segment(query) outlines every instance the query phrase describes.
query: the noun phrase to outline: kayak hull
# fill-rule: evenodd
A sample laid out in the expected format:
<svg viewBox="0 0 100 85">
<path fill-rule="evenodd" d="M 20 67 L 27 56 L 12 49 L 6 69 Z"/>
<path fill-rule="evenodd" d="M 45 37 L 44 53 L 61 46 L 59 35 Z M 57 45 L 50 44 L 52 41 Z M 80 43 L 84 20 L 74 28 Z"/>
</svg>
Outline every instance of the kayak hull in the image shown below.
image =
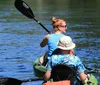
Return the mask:
<svg viewBox="0 0 100 85">
<path fill-rule="evenodd" d="M 40 59 L 44 57 L 42 56 L 38 58 L 33 62 L 33 65 L 34 75 L 41 78 L 43 77 L 46 71 L 47 70 L 45 66 L 43 66 L 41 61 L 40 60 Z M 42 60 L 43 60 L 44 59 L 42 59 Z"/>
</svg>

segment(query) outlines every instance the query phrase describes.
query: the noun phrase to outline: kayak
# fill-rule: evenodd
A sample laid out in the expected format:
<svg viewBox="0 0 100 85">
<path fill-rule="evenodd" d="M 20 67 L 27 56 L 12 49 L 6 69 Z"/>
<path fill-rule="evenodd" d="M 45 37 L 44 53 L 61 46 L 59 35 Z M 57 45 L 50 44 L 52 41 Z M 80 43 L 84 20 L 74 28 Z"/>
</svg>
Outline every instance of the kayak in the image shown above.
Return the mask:
<svg viewBox="0 0 100 85">
<path fill-rule="evenodd" d="M 65 80 L 70 80 L 71 83 L 75 85 L 82 85 L 82 82 L 80 80 L 74 72 L 70 67 L 66 65 L 59 64 L 55 66 L 52 68 L 51 74 L 51 78 L 49 82 L 62 81 Z M 40 57 L 36 59 L 33 63 L 33 65 L 34 75 L 42 79 L 43 79 L 43 77 L 47 69 L 46 68 L 47 60 L 47 56 L 40 56 Z M 97 84 L 98 82 L 94 75 L 91 74 L 90 78 L 89 79 L 89 83 L 90 81 L 91 85 L 99 85 Z M 48 84 L 50 83 L 46 83 L 43 85 L 56 85 L 56 83 L 50 84 L 52 83 Z M 63 82 L 67 82 L 69 81 L 65 81 Z M 57 85 L 58 85 L 58 82 L 57 83 Z"/>
<path fill-rule="evenodd" d="M 40 78 L 44 78 L 43 77 L 47 69 L 46 68 L 46 63 L 44 66 L 44 56 L 40 56 L 40 57 L 36 59 L 33 63 L 33 65 L 34 75 Z"/>
</svg>

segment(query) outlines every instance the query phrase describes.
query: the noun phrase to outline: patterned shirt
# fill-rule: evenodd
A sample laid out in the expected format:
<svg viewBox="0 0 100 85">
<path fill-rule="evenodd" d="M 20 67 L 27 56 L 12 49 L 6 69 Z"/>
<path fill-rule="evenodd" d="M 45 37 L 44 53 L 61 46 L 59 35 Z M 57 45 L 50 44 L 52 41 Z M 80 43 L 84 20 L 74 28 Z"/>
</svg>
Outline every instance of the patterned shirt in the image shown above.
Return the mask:
<svg viewBox="0 0 100 85">
<path fill-rule="evenodd" d="M 81 73 L 85 71 L 86 70 L 84 66 L 78 56 L 74 56 L 69 54 L 60 54 L 58 55 L 52 55 L 52 56 L 49 61 L 47 65 L 47 69 L 49 70 L 53 70 L 52 69 L 52 66 L 58 65 L 56 64 L 64 64 L 70 66 L 72 65 L 76 67 L 76 71 L 77 73 Z M 52 65 L 51 67 L 51 63 L 50 65 L 51 61 L 52 61 Z"/>
</svg>

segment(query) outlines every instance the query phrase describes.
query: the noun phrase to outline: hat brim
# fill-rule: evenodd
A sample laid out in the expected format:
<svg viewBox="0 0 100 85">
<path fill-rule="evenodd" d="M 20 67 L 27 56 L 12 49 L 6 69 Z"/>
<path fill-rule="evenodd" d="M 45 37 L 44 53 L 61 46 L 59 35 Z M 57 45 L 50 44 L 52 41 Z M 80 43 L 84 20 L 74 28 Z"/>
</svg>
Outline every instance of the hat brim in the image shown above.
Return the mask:
<svg viewBox="0 0 100 85">
<path fill-rule="evenodd" d="M 76 44 L 75 46 L 75 43 L 72 43 L 72 45 L 68 47 L 64 47 L 58 46 L 57 48 L 64 50 L 73 50 L 71 49 L 75 48 Z"/>
</svg>

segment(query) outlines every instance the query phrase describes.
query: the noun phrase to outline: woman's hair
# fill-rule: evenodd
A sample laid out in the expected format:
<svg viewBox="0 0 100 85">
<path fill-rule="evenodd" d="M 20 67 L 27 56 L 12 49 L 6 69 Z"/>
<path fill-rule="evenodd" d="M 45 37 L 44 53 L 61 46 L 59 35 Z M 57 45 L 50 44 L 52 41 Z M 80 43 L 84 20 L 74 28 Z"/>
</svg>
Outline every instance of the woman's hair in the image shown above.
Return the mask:
<svg viewBox="0 0 100 85">
<path fill-rule="evenodd" d="M 52 17 L 52 21 L 53 27 L 57 27 L 62 25 L 62 22 L 66 22 L 62 19 L 58 19 L 54 17 Z"/>
</svg>

